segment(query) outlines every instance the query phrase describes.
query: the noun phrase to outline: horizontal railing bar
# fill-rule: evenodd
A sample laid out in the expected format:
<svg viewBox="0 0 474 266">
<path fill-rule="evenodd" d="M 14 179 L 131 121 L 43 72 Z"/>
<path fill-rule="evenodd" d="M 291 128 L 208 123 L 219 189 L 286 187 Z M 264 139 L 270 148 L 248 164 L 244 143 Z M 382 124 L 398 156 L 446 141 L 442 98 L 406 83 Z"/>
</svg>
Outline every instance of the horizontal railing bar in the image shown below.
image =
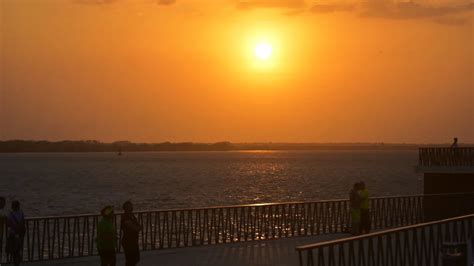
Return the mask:
<svg viewBox="0 0 474 266">
<path fill-rule="evenodd" d="M 467 219 L 474 218 L 474 212 L 473 214 L 444 219 L 430 222 L 421 223 L 413 225 L 406 226 L 394 228 L 372 233 L 356 236 L 349 237 L 340 239 L 327 241 L 319 243 L 305 245 L 297 247 L 296 248 L 297 251 L 303 251 L 335 245 L 353 241 L 361 240 L 374 237 L 381 236 L 398 232 L 409 230 L 416 229 L 432 225 L 441 224 L 463 220 Z"/>
<path fill-rule="evenodd" d="M 334 199 L 332 200 L 302 201 L 285 202 L 269 203 L 261 203 L 251 204 L 235 205 L 213 206 L 208 207 L 188 208 L 167 209 L 151 210 L 144 210 L 133 212 L 136 214 L 142 214 L 164 212 L 175 212 L 192 211 L 196 211 L 222 209 L 228 209 L 248 207 L 258 207 L 273 206 L 292 205 L 303 204 L 326 203 L 335 203 L 348 201 L 350 199 Z M 406 195 L 386 196 L 370 197 L 371 200 L 389 199 L 406 198 L 446 196 L 471 195 L 474 191 L 471 192 L 453 193 L 418 194 Z M 74 218 L 93 217 L 101 214 L 95 213 L 90 213 L 88 214 L 67 215 L 55 216 L 51 216 L 29 217 L 26 219 L 29 220 L 67 218 Z M 115 214 L 123 214 L 123 212 L 118 212 Z"/>
<path fill-rule="evenodd" d="M 474 150 L 474 147 L 459 147 L 455 148 L 449 147 L 420 147 L 417 149 L 424 150 L 450 150 L 454 149 L 463 150 Z"/>
</svg>

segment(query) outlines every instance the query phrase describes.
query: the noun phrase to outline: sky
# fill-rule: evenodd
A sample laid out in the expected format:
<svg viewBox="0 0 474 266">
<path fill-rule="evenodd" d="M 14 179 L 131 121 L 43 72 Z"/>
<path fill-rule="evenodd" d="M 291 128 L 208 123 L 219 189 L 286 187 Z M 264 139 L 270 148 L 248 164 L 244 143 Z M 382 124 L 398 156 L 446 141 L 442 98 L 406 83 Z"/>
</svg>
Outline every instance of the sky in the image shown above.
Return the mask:
<svg viewBox="0 0 474 266">
<path fill-rule="evenodd" d="M 80 140 L 93 139 L 103 141 L 128 140 L 138 142 L 188 141 L 199 142 L 231 141 L 236 142 L 375 142 L 398 143 L 447 143 L 455 136 L 465 143 L 474 143 L 474 2 L 463 0 L 390 1 L 386 0 L 140 0 L 0 0 L 0 140 L 21 139 L 48 140 Z M 263 44 L 272 51 L 267 59 L 255 55 L 256 46 Z"/>
</svg>

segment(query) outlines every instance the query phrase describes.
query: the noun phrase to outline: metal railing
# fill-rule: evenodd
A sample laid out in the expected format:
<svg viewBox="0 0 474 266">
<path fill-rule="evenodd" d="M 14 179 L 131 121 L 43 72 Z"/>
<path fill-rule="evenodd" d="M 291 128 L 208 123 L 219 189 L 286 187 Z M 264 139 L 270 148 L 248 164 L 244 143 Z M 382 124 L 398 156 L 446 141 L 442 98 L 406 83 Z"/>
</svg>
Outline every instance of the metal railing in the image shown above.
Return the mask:
<svg viewBox="0 0 474 266">
<path fill-rule="evenodd" d="M 404 266 L 408 265 L 419 266 L 434 266 L 441 265 L 441 246 L 443 242 L 463 242 L 472 241 L 474 234 L 474 214 L 470 215 L 414 225 L 358 236 L 297 247 L 296 249 L 298 253 L 300 266 L 306 265 L 311 266 L 315 265 L 322 266 L 328 265 L 365 266 L 376 266 L 380 265 L 391 266 Z"/>
<path fill-rule="evenodd" d="M 135 213 L 143 229 L 140 233 L 139 242 L 140 250 L 152 250 L 260 240 L 345 232 L 350 222 L 348 200 L 329 200 L 325 201 L 240 205 L 203 208 L 142 211 Z M 97 214 L 68 216 L 31 218 L 26 219 L 26 232 L 24 243 L 23 261 L 47 260 L 97 255 L 95 242 L 97 225 L 101 217 Z M 424 212 L 423 204 L 427 197 L 434 198 L 448 198 L 460 210 L 454 213 L 466 212 L 466 205 L 472 209 L 472 204 L 462 204 L 474 201 L 474 193 L 463 193 L 461 194 L 447 194 L 380 197 L 370 198 L 370 204 L 372 228 L 377 229 L 409 225 L 423 222 Z M 120 240 L 121 234 L 120 213 L 115 215 L 114 221 L 119 238 L 116 243 L 117 251 L 121 251 Z M 3 253 L 0 263 L 7 259 Z M 5 244 L 5 235 L 0 236 Z"/>
<path fill-rule="evenodd" d="M 474 166 L 474 147 L 460 147 L 458 148 L 419 148 L 419 166 Z"/>
</svg>

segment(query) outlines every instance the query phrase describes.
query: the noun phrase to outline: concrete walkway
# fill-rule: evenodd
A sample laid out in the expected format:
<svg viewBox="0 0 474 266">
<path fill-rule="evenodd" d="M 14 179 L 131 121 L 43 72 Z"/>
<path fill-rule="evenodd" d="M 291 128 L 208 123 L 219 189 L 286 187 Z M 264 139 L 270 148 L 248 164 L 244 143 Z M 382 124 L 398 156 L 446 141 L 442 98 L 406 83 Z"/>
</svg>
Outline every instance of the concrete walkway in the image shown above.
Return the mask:
<svg viewBox="0 0 474 266">
<path fill-rule="evenodd" d="M 350 235 L 341 233 L 307 237 L 296 237 L 284 239 L 259 241 L 206 246 L 142 252 L 140 266 L 245 266 L 279 266 L 298 265 L 298 255 L 295 249 L 296 246 L 330 240 L 349 236 Z M 48 266 L 71 265 L 75 266 L 100 265 L 99 256 L 44 262 L 27 263 L 27 265 L 37 266 L 41 265 Z M 117 266 L 124 265 L 124 254 L 117 254 Z"/>
</svg>

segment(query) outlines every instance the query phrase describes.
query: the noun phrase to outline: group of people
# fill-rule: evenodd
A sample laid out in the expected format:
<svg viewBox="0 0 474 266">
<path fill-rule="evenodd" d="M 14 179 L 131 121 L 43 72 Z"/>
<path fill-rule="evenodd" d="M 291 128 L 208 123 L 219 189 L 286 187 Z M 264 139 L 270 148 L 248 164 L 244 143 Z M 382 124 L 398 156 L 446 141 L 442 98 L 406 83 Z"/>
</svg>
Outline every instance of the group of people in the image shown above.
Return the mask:
<svg viewBox="0 0 474 266">
<path fill-rule="evenodd" d="M 369 193 L 364 182 L 356 182 L 350 192 L 350 203 L 351 225 L 351 229 L 350 231 L 352 235 L 358 235 L 370 232 L 370 224 L 371 226 L 369 207 Z"/>
<path fill-rule="evenodd" d="M 10 212 L 5 209 L 6 205 L 6 201 L 4 197 L 0 197 L 0 258 L 3 251 L 3 235 L 6 234 L 5 253 L 7 254 L 8 260 L 12 262 L 16 266 L 20 264 L 22 257 L 23 245 L 23 241 L 25 233 L 25 219 L 24 214 L 20 208 L 20 202 L 16 200 L 12 201 L 11 206 Z M 6 232 L 3 231 L 6 229 Z"/>
<path fill-rule="evenodd" d="M 25 217 L 23 212 L 20 208 L 20 202 L 16 200 L 11 202 L 11 211 L 6 211 L 6 201 L 4 197 L 0 197 L 0 258 L 2 255 L 4 245 L 8 261 L 12 262 L 16 266 L 20 265 L 23 255 L 23 245 L 25 233 Z M 99 222 L 97 228 L 97 236 L 96 243 L 102 266 L 116 266 L 116 254 L 117 232 L 114 224 L 114 210 L 112 206 L 106 206 L 101 211 L 102 218 Z M 139 248 L 139 232 L 143 229 L 133 213 L 133 205 L 129 200 L 122 205 L 124 212 L 121 216 L 121 224 L 122 236 L 121 243 L 125 256 L 126 266 L 133 266 L 137 265 L 140 259 Z M 4 234 L 6 234 L 6 244 L 2 243 Z"/>
<path fill-rule="evenodd" d="M 101 211 L 102 218 L 97 227 L 97 247 L 102 266 L 116 266 L 116 242 L 117 238 L 116 233 L 116 229 L 114 223 L 114 210 L 112 206 L 106 206 Z M 139 233 L 142 229 L 142 228 L 137 219 L 133 213 L 133 205 L 129 200 L 122 205 L 124 212 L 121 218 L 122 237 L 121 242 L 125 256 L 126 266 L 136 266 L 140 259 L 138 240 L 139 240 Z"/>
</svg>

